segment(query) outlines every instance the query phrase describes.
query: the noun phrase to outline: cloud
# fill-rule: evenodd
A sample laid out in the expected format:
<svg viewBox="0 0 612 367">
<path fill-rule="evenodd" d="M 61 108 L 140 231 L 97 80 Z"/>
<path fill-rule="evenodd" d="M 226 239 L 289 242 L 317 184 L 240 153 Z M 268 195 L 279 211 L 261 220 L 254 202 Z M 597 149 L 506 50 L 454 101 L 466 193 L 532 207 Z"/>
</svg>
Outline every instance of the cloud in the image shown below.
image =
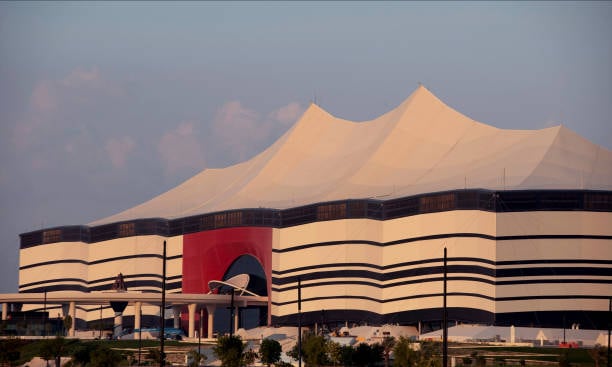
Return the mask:
<svg viewBox="0 0 612 367">
<path fill-rule="evenodd" d="M 35 86 L 30 99 L 30 104 L 32 109 L 36 111 L 45 112 L 49 112 L 54 111 L 57 107 L 58 102 L 55 87 L 53 82 L 47 80 L 43 80 Z"/>
<path fill-rule="evenodd" d="M 117 83 L 104 79 L 98 67 L 94 66 L 90 69 L 76 68 L 63 78 L 54 80 L 41 80 L 35 84 L 31 93 L 28 107 L 22 118 L 14 125 L 12 141 L 17 150 L 26 150 L 41 143 L 51 135 L 64 129 L 73 130 L 81 128 L 86 121 L 80 120 L 74 117 L 81 112 L 81 118 L 101 104 L 101 99 L 109 97 L 116 98 L 125 95 L 122 89 Z M 68 146 L 69 142 L 61 145 L 59 146 Z M 66 152 L 71 151 L 69 147 Z"/>
<path fill-rule="evenodd" d="M 283 124 L 293 124 L 304 111 L 304 109 L 298 102 L 292 102 L 287 105 L 280 108 L 270 113 L 270 117 L 275 120 Z"/>
<path fill-rule="evenodd" d="M 234 162 L 243 161 L 258 153 L 270 144 L 284 132 L 285 128 L 295 122 L 303 110 L 299 103 L 292 102 L 267 114 L 263 115 L 254 110 L 244 106 L 238 101 L 231 101 L 226 103 L 218 109 L 212 125 L 214 144 L 222 144 L 225 150 L 224 154 L 230 156 Z"/>
<path fill-rule="evenodd" d="M 107 153 L 114 168 L 121 168 L 125 167 L 127 156 L 134 150 L 135 144 L 132 138 L 128 136 L 123 136 L 119 138 L 112 138 L 107 141 L 105 147 Z"/>
<path fill-rule="evenodd" d="M 203 169 L 205 166 L 205 158 L 202 147 L 197 137 L 194 121 L 186 121 L 179 124 L 177 128 L 164 134 L 157 145 L 158 152 L 164 165 L 164 170 L 167 175 L 173 174 L 184 169 Z"/>
</svg>

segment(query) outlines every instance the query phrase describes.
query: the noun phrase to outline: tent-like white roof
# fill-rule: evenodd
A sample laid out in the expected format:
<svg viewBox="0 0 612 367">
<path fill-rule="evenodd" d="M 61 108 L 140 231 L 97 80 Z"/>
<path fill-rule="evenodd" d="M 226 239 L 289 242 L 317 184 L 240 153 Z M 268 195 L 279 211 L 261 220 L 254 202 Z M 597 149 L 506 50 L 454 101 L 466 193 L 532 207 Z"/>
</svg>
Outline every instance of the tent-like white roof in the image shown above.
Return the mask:
<svg viewBox="0 0 612 367">
<path fill-rule="evenodd" d="M 206 169 L 178 186 L 142 204 L 112 216 L 90 223 L 95 225 L 139 218 L 160 217 L 170 219 L 230 209 L 263 207 L 280 209 L 313 203 L 352 198 L 390 198 L 462 188 L 505 189 L 595 189 L 610 190 L 612 186 L 612 152 L 585 139 L 562 125 L 538 130 L 511 130 L 499 129 L 470 119 L 445 104 L 424 87 L 420 85 L 411 96 L 393 110 L 373 120 L 365 122 L 352 122 L 335 117 L 312 103 L 291 129 L 264 151 L 247 161 L 221 169 Z"/>
</svg>

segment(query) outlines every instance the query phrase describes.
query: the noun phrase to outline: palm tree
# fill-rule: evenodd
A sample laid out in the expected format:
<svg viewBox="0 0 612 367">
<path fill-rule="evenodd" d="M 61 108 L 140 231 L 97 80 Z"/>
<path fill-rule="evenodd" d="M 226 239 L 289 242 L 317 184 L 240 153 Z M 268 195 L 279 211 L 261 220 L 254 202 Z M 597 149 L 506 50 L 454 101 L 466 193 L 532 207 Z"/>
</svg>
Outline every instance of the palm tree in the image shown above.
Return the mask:
<svg viewBox="0 0 612 367">
<path fill-rule="evenodd" d="M 391 336 L 385 336 L 383 339 L 381 344 L 383 348 L 384 362 L 384 366 L 387 367 L 389 366 L 389 359 L 390 353 L 393 349 L 395 345 L 395 338 Z"/>
<path fill-rule="evenodd" d="M 217 344 L 213 348 L 214 353 L 221 361 L 223 367 L 239 367 L 243 366 L 244 360 L 244 353 L 245 345 L 239 336 L 234 335 L 230 336 L 222 336 L 217 339 Z"/>
<path fill-rule="evenodd" d="M 280 343 L 278 341 L 271 339 L 264 339 L 261 343 L 259 351 L 261 362 L 269 367 L 272 364 L 279 362 L 282 350 Z"/>
</svg>

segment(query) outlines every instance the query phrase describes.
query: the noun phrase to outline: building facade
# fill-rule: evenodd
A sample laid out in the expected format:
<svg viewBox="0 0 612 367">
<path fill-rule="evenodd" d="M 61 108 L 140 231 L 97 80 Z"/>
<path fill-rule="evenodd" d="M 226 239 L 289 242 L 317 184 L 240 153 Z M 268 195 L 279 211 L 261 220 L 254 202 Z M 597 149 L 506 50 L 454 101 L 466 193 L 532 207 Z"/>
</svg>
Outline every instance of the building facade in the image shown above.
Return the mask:
<svg viewBox="0 0 612 367">
<path fill-rule="evenodd" d="M 260 323 L 294 326 L 297 322 L 297 284 L 301 283 L 303 323 L 337 323 L 352 322 L 413 324 L 441 322 L 442 316 L 443 252 L 448 251 L 448 303 L 450 320 L 500 325 L 535 326 L 559 326 L 579 323 L 584 328 L 606 328 L 609 299 L 612 294 L 612 153 L 561 127 L 530 131 L 502 130 L 472 120 L 449 108 L 421 85 L 402 105 L 373 121 L 357 123 L 339 119 L 312 105 L 291 130 L 265 151 L 245 162 L 224 169 L 206 170 L 176 188 L 134 208 L 87 225 L 52 228 L 21 234 L 19 292 L 32 292 L 72 290 L 87 292 L 107 290 L 121 271 L 130 290 L 145 292 L 161 291 L 162 243 L 168 241 L 166 286 L 169 292 L 207 293 L 209 280 L 226 279 L 240 271 L 251 274 L 251 289 L 269 298 L 269 305 L 259 316 Z M 100 318 L 97 306 L 76 310 L 82 322 Z M 153 307 L 143 313 L 160 312 Z"/>
</svg>

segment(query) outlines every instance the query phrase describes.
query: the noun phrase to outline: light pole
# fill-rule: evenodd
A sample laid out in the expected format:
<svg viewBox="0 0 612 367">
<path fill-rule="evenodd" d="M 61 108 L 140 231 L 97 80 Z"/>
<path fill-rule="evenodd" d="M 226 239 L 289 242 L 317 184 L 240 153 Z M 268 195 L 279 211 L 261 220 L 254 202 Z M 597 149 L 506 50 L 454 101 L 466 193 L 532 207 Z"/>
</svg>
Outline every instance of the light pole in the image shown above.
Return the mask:
<svg viewBox="0 0 612 367">
<path fill-rule="evenodd" d="M 448 367 L 448 332 L 447 309 L 447 249 L 448 248 L 444 247 L 443 275 L 443 364 L 442 362 L 443 367 Z"/>
<path fill-rule="evenodd" d="M 160 367 L 165 367 L 165 355 L 164 351 L 165 333 L 165 313 L 166 279 L 166 240 L 163 243 L 163 255 L 162 260 L 163 264 L 162 277 L 162 294 L 160 316 Z"/>
<path fill-rule="evenodd" d="M 233 336 L 234 320 L 234 288 L 231 289 L 231 294 L 230 313 L 230 329 L 229 334 L 231 338 Z"/>
<path fill-rule="evenodd" d="M 301 278 L 298 277 L 298 341 L 297 339 L 298 347 L 298 366 L 300 367 L 302 366 L 301 359 L 302 361 L 301 341 L 301 290 Z"/>
<path fill-rule="evenodd" d="M 45 287 L 44 294 L 44 301 L 43 320 L 43 335 L 45 339 L 46 337 L 46 316 L 47 310 L 46 312 L 47 295 L 47 291 Z"/>
</svg>

